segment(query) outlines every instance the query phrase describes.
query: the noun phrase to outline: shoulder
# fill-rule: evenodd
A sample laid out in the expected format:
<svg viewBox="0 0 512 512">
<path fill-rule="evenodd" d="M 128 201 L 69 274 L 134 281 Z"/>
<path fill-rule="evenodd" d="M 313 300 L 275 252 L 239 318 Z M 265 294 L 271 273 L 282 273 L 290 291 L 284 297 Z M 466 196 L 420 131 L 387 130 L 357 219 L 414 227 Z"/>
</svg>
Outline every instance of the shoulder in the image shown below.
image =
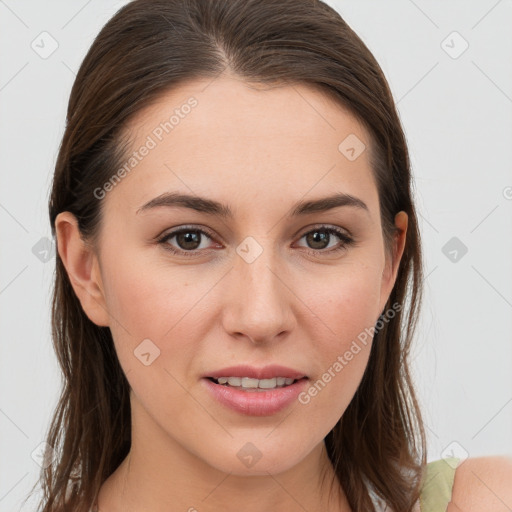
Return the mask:
<svg viewBox="0 0 512 512">
<path fill-rule="evenodd" d="M 510 512 L 512 508 L 512 456 L 486 456 L 482 457 L 469 458 L 461 462 L 457 468 L 455 474 L 451 501 L 446 512 L 486 512 L 491 510 L 495 512 Z"/>
</svg>

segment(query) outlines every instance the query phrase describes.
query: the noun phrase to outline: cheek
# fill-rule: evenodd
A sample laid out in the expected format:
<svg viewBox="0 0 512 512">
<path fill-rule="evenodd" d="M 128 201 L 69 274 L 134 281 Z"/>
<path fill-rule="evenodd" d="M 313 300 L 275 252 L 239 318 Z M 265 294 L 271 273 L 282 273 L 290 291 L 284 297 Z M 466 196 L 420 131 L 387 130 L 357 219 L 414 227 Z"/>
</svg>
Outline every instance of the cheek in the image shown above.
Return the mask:
<svg viewBox="0 0 512 512">
<path fill-rule="evenodd" d="M 111 321 L 110 327 L 119 359 L 126 373 L 134 368 L 140 369 L 141 361 L 136 358 L 138 347 L 144 342 L 152 354 L 164 355 L 163 348 L 169 345 L 169 339 L 176 340 L 176 344 L 182 347 L 179 351 L 173 351 L 175 358 L 186 352 L 183 347 L 187 345 L 181 337 L 183 327 L 189 319 L 187 315 L 197 316 L 203 307 L 201 299 L 208 291 L 207 283 L 195 282 L 191 271 L 174 270 L 159 263 L 150 262 L 142 258 L 134 252 L 125 251 L 123 256 L 113 258 L 109 261 L 105 258 L 103 283 L 106 302 Z M 163 358 L 157 359 L 151 366 L 161 366 Z M 150 339 L 156 348 L 144 341 Z"/>
<path fill-rule="evenodd" d="M 193 318 L 197 320 L 201 306 L 200 298 L 208 291 L 206 284 L 194 284 L 190 273 L 163 268 L 161 264 L 144 261 L 136 256 L 131 257 L 126 255 L 105 266 L 104 292 L 112 322 L 110 326 L 118 359 L 139 404 L 144 404 L 150 413 L 160 415 L 161 424 L 169 424 L 178 412 L 190 404 L 190 397 L 183 386 L 183 375 L 190 371 L 190 361 L 194 361 L 194 346 L 187 337 L 193 336 L 193 329 L 188 322 Z M 162 404 L 168 404 L 164 411 L 160 410 Z"/>
<path fill-rule="evenodd" d="M 315 323 L 322 331 L 311 332 L 309 336 L 315 340 L 315 350 L 320 362 L 320 371 L 305 393 L 299 400 L 301 404 L 310 409 L 308 416 L 318 429 L 322 429 L 337 422 L 351 401 L 359 385 L 367 365 L 372 343 L 374 327 L 380 313 L 378 300 L 380 288 L 379 273 L 362 264 L 353 267 L 353 271 L 344 273 L 337 279 L 333 279 L 323 285 L 316 295 L 310 296 L 307 304 L 320 321 Z"/>
<path fill-rule="evenodd" d="M 105 273 L 104 289 L 108 310 L 117 322 L 128 331 L 149 336 L 151 334 L 160 337 L 172 328 L 194 304 L 198 304 L 207 289 L 206 283 L 198 282 L 191 267 L 185 269 L 166 265 L 165 259 L 155 260 L 144 256 L 144 250 L 135 248 L 132 252 L 125 251 L 122 257 L 116 257 L 110 260 L 105 259 Z"/>
<path fill-rule="evenodd" d="M 361 332 L 375 324 L 380 313 L 379 307 L 381 284 L 378 266 L 372 266 L 362 263 L 358 263 L 342 269 L 337 275 L 333 275 L 322 281 L 321 286 L 313 287 L 311 282 L 307 284 L 308 290 L 305 296 L 309 296 L 307 303 L 312 311 L 316 314 L 330 334 L 327 338 L 333 347 L 338 347 Z M 316 290 L 314 294 L 310 292 Z"/>
</svg>

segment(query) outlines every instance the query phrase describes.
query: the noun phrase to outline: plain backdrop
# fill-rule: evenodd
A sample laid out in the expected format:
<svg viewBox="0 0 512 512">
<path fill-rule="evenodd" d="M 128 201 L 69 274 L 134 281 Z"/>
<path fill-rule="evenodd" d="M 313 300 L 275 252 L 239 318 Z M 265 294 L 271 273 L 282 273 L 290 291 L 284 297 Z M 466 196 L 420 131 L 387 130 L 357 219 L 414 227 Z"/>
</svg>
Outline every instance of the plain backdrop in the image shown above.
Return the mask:
<svg viewBox="0 0 512 512">
<path fill-rule="evenodd" d="M 425 258 L 425 301 L 412 356 L 413 372 L 427 427 L 429 461 L 453 454 L 462 457 L 512 453 L 512 171 L 512 1 L 351 0 L 327 3 L 335 7 L 373 52 L 388 78 L 405 131 L 411 154 Z M 49 187 L 64 126 L 68 97 L 77 70 L 96 33 L 125 2 L 108 0 L 53 1 L 0 0 L 0 227 L 1 231 L 0 300 L 1 329 L 0 386 L 0 512 L 16 511 L 39 475 L 38 448 L 43 441 L 59 393 L 60 375 L 50 340 L 49 303 L 55 261 L 47 210 Z M 36 510 L 30 501 L 22 510 Z"/>
</svg>

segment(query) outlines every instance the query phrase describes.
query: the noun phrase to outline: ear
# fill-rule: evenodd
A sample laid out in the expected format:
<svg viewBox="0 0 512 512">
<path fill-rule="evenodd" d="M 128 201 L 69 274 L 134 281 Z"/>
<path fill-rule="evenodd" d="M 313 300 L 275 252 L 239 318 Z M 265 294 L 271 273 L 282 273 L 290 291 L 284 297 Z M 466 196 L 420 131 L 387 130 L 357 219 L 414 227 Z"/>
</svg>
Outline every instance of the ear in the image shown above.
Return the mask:
<svg viewBox="0 0 512 512">
<path fill-rule="evenodd" d="M 104 296 L 103 288 L 97 256 L 92 247 L 85 242 L 81 237 L 76 217 L 71 212 L 62 212 L 56 218 L 55 224 L 58 252 L 66 270 L 71 284 L 80 302 L 85 313 L 92 322 L 99 326 L 109 326 L 109 317 Z"/>
<path fill-rule="evenodd" d="M 382 276 L 380 306 L 380 312 L 383 311 L 388 300 L 396 280 L 399 266 L 401 260 L 405 245 L 408 222 L 408 216 L 406 212 L 401 211 L 395 215 L 395 226 L 398 228 L 392 243 L 392 256 L 391 261 L 386 255 L 386 264 Z"/>
</svg>

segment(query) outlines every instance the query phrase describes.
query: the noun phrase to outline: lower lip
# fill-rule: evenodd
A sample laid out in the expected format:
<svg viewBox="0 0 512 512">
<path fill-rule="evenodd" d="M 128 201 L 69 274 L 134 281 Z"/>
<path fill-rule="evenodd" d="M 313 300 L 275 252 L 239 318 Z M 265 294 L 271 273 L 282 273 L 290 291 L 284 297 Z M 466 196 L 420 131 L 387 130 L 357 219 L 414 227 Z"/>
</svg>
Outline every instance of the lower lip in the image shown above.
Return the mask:
<svg viewBox="0 0 512 512">
<path fill-rule="evenodd" d="M 265 391 L 243 391 L 213 382 L 207 378 L 203 378 L 202 380 L 212 396 L 222 404 L 235 411 L 244 414 L 252 416 L 268 416 L 280 412 L 292 404 L 307 385 L 308 378 L 301 379 L 288 386 Z"/>
</svg>

